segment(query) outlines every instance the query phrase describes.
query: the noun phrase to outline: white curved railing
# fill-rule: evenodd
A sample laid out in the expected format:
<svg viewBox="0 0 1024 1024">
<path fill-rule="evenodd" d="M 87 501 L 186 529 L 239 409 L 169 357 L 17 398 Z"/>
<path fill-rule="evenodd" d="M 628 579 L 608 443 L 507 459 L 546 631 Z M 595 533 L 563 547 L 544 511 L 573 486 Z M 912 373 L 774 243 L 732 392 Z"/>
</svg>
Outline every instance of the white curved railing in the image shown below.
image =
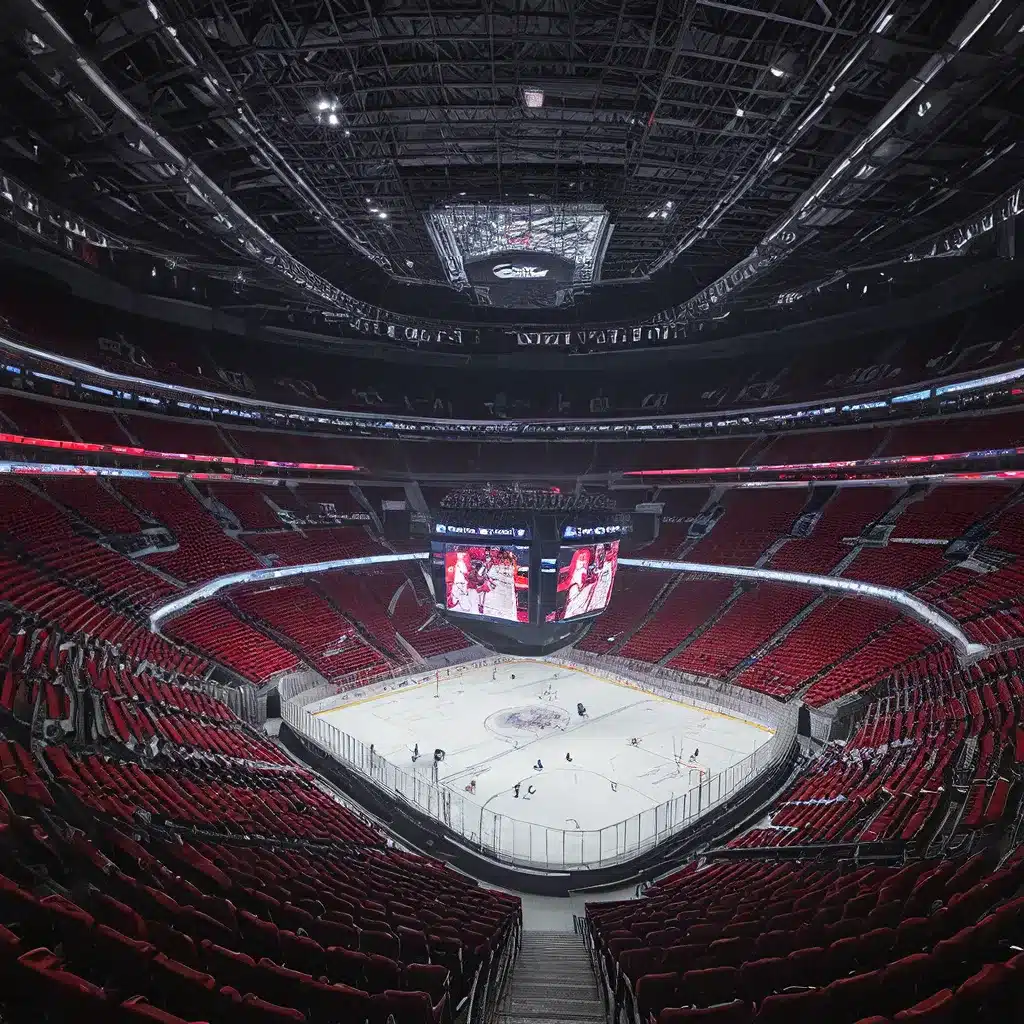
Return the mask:
<svg viewBox="0 0 1024 1024">
<path fill-rule="evenodd" d="M 895 604 L 904 612 L 949 640 L 957 651 L 962 664 L 969 664 L 986 655 L 990 649 L 985 645 L 971 641 L 955 620 L 906 591 L 839 577 L 750 567 L 670 560 L 621 558 L 618 565 L 634 568 L 672 571 L 764 581 L 818 588 Z M 156 632 L 161 621 L 181 613 L 193 604 L 210 599 L 222 590 L 230 587 L 352 568 L 429 558 L 428 552 L 367 556 L 235 573 L 216 578 L 150 612 L 150 627 Z"/>
<path fill-rule="evenodd" d="M 905 612 L 947 638 L 956 648 L 962 661 L 973 661 L 987 653 L 988 646 L 971 641 L 956 621 L 932 606 L 905 591 L 846 578 L 760 568 L 667 560 L 620 558 L 618 565 L 638 568 L 686 572 L 822 588 L 845 594 L 878 600 L 897 605 Z"/>
<path fill-rule="evenodd" d="M 297 576 L 312 575 L 332 571 L 412 560 L 423 560 L 429 558 L 429 552 L 407 554 L 401 553 L 357 557 L 235 573 L 218 577 L 153 610 L 149 615 L 151 628 L 156 632 L 159 622 L 181 613 L 194 604 L 211 599 L 224 589 L 243 584 L 279 580 Z"/>
<path fill-rule="evenodd" d="M 717 711 L 723 710 L 774 729 L 774 735 L 750 755 L 678 796 L 625 820 L 597 830 L 572 830 L 546 827 L 492 812 L 466 794 L 431 782 L 427 778 L 404 771 L 326 720 L 319 712 L 364 697 L 367 693 L 453 678 L 469 670 L 520 659 L 500 658 L 375 684 L 365 689 L 325 698 L 320 687 L 282 700 L 282 719 L 299 734 L 386 793 L 440 823 L 486 857 L 527 869 L 552 870 L 595 869 L 631 861 L 712 811 L 789 754 L 796 735 L 797 705 L 766 701 L 762 695 L 731 689 L 713 689 L 680 680 L 643 678 L 618 668 L 608 676 L 635 689 Z M 557 658 L 539 659 L 571 669 L 577 662 Z M 589 672 L 600 665 L 586 665 Z"/>
</svg>

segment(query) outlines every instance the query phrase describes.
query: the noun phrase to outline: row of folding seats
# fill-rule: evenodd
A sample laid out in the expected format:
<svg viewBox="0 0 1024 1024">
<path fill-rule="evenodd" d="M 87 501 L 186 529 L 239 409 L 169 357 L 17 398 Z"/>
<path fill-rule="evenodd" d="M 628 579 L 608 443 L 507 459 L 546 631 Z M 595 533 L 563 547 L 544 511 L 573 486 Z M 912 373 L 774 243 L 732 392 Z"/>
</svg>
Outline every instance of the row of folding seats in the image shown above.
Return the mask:
<svg viewBox="0 0 1024 1024">
<path fill-rule="evenodd" d="M 945 972 L 947 965 L 935 956 L 922 953 L 900 959 L 884 968 L 852 975 L 835 981 L 823 988 L 807 988 L 765 996 L 757 1005 L 743 997 L 708 1008 L 667 1008 L 649 1018 L 652 1024 L 815 1024 L 823 1018 L 841 1024 L 909 1024 L 950 1024 L 969 1019 L 1020 1019 L 1024 1012 L 1024 953 L 1005 961 L 986 962 L 987 956 L 974 954 L 970 961 L 979 969 L 965 978 L 962 968 L 951 974 Z"/>
<path fill-rule="evenodd" d="M 853 599 L 829 598 L 811 613 L 777 645 L 740 673 L 735 680 L 738 685 L 781 698 L 788 697 L 819 672 L 867 644 L 880 632 L 897 619 L 889 607 Z"/>
<path fill-rule="evenodd" d="M 99 478 L 83 476 L 38 477 L 34 483 L 56 502 L 70 509 L 103 534 L 132 534 L 142 529 L 143 523 Z M 120 443 L 126 443 L 126 437 Z"/>
<path fill-rule="evenodd" d="M 379 653 L 363 642 L 350 621 L 339 615 L 332 606 L 305 584 L 259 591 L 251 591 L 235 596 L 234 601 L 243 612 L 265 622 L 278 632 L 295 641 L 307 657 L 326 679 L 332 680 L 378 664 L 388 665 Z"/>
<path fill-rule="evenodd" d="M 394 665 L 409 664 L 411 660 L 406 648 L 398 638 L 398 614 L 393 619 L 389 612 L 389 607 L 396 591 L 408 580 L 402 570 L 389 570 L 385 568 L 356 573 L 346 572 L 327 573 L 316 579 L 317 587 L 331 598 L 353 621 L 358 622 L 375 646 L 383 652 Z"/>
<path fill-rule="evenodd" d="M 81 756 L 53 744 L 45 749 L 47 759 L 61 781 L 85 804 L 126 821 L 134 821 L 135 811 L 142 808 L 156 817 L 237 835 L 275 836 L 375 843 L 379 841 L 350 812 L 324 794 L 303 771 L 207 762 L 147 770 L 135 761 L 121 761 L 92 754 Z"/>
<path fill-rule="evenodd" d="M 14 989 L 0 989 L 0 1004 L 19 1021 L 42 1009 L 61 1019 L 77 1019 L 85 1011 L 136 1019 L 272 1020 L 347 1021 L 381 1024 L 390 1017 L 401 1024 L 448 1024 L 454 1005 L 464 997 L 476 966 L 507 937 L 519 914 L 518 899 L 488 891 L 426 859 L 368 846 L 354 861 L 349 847 L 283 848 L 139 841 L 103 825 L 101 848 L 79 832 L 64 831 L 42 844 L 38 832 L 18 830 L 17 839 L 29 848 L 12 861 L 10 845 L 0 848 L 0 926 L 0 946 L 6 941 L 0 974 L 15 981 Z M 23 862 L 43 858 L 70 877 L 53 879 L 77 898 L 31 893 Z M 32 763 L 25 751 L 12 756 Z"/>
<path fill-rule="evenodd" d="M 214 516 L 181 485 L 175 482 L 118 480 L 118 490 L 135 506 L 173 531 L 178 543 L 178 550 L 159 552 L 145 556 L 144 561 L 161 569 L 186 584 L 198 584 L 224 574 L 261 568 L 260 564 L 242 544 L 226 535 Z"/>
<path fill-rule="evenodd" d="M 758 1020 L 781 1020 L 775 1011 L 793 1001 L 776 999 L 792 987 L 817 993 L 806 998 L 807 1006 L 851 1024 L 869 1012 L 894 1012 L 912 1004 L 917 990 L 929 992 L 984 965 L 1024 937 L 1024 898 L 1013 898 L 1024 880 L 1024 847 L 999 870 L 991 871 L 992 856 L 983 853 L 959 864 L 949 861 L 913 863 L 902 869 L 864 869 L 844 873 L 791 863 L 776 865 L 740 861 L 697 869 L 695 865 L 652 889 L 644 900 L 615 904 L 588 904 L 587 913 L 600 972 L 620 1008 L 633 1008 L 636 1021 L 646 1021 L 671 1007 L 713 1007 L 727 1004 L 746 1021 L 759 1006 Z M 915 964 L 914 985 L 905 988 L 903 971 Z M 883 973 L 898 964 L 899 983 Z M 879 992 L 888 992 L 893 1002 L 882 1002 Z M 850 1004 L 834 998 L 845 992 Z M 922 970 L 922 956 L 932 957 Z"/>
<path fill-rule="evenodd" d="M 166 625 L 165 630 L 172 637 L 197 647 L 236 671 L 246 679 L 259 683 L 278 673 L 295 668 L 300 659 L 293 652 L 282 647 L 265 634 L 240 619 L 219 602 L 211 601 L 202 604 L 174 618 Z"/>
<path fill-rule="evenodd" d="M 243 530 L 281 530 L 286 526 L 264 498 L 287 500 L 288 492 L 284 487 L 270 486 L 250 483 L 232 482 L 208 486 L 209 495 L 230 510 L 237 518 Z"/>
<path fill-rule="evenodd" d="M 127 559 L 77 533 L 71 519 L 50 502 L 18 482 L 0 482 L 0 534 L 8 534 L 21 549 L 71 580 L 94 584 L 105 594 L 127 597 L 138 607 L 145 608 L 170 595 L 174 589 L 158 576 Z"/>
<path fill-rule="evenodd" d="M 680 579 L 656 613 L 645 621 L 620 650 L 621 656 L 651 663 L 657 663 L 678 645 L 681 639 L 714 614 L 731 593 L 734 584 L 721 579 L 684 577 Z"/>
<path fill-rule="evenodd" d="M 225 704 L 201 690 L 158 679 L 146 671 L 133 670 L 125 664 L 116 667 L 110 663 L 103 665 L 95 658 L 85 658 L 85 667 L 90 687 L 96 691 L 143 701 L 147 703 L 181 710 L 209 720 L 229 722 L 233 721 L 235 716 Z M 189 671 L 187 665 L 182 672 Z"/>
</svg>

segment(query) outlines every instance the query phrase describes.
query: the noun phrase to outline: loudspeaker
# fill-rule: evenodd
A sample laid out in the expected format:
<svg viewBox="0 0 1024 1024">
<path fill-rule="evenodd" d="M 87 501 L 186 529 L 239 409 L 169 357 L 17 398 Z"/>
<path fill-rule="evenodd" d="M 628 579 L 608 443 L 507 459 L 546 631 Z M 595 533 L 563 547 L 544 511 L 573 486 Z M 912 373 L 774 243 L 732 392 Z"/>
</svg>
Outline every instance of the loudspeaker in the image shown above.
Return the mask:
<svg viewBox="0 0 1024 1024">
<path fill-rule="evenodd" d="M 631 516 L 632 527 L 631 538 L 632 545 L 639 547 L 653 542 L 659 535 L 661 518 L 659 514 L 646 512 L 633 512 Z"/>
<path fill-rule="evenodd" d="M 398 510 L 384 509 L 383 514 L 383 536 L 389 540 L 408 540 L 411 535 L 411 514 L 408 509 Z"/>
</svg>

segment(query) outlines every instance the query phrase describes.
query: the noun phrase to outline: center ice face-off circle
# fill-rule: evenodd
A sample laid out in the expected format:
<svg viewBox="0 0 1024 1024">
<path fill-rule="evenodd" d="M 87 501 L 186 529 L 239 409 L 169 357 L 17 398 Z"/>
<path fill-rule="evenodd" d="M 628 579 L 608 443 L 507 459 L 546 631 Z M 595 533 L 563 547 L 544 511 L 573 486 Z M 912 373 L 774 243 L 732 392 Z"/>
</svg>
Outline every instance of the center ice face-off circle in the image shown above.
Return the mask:
<svg viewBox="0 0 1024 1024">
<path fill-rule="evenodd" d="M 559 729 L 565 729 L 570 723 L 569 714 L 563 708 L 547 706 L 540 707 L 528 705 L 499 711 L 486 718 L 484 724 L 486 729 L 493 734 L 509 739 L 518 740 L 532 738 Z"/>
</svg>

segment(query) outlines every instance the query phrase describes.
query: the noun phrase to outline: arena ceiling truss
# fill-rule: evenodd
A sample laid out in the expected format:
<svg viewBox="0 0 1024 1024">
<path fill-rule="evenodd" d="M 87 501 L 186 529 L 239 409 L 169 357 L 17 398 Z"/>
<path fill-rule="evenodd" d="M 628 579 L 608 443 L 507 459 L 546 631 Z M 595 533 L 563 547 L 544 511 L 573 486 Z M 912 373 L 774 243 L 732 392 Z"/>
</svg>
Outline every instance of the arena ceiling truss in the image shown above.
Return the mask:
<svg viewBox="0 0 1024 1024">
<path fill-rule="evenodd" d="M 2 43 L 7 74 L 0 92 L 0 170 L 148 253 L 194 261 L 208 271 L 335 308 L 358 299 L 410 314 L 474 318 L 473 289 L 457 289 L 430 232 L 430 213 L 451 205 L 543 207 L 548 218 L 582 203 L 608 214 L 598 274 L 580 275 L 565 292 L 578 318 L 684 319 L 715 314 L 714 301 L 744 290 L 748 304 L 766 304 L 833 283 L 853 265 L 889 266 L 921 243 L 990 205 L 1024 177 L 1020 92 L 1023 9 L 1011 0 L 441 0 L 293 0 L 13 0 Z"/>
</svg>

